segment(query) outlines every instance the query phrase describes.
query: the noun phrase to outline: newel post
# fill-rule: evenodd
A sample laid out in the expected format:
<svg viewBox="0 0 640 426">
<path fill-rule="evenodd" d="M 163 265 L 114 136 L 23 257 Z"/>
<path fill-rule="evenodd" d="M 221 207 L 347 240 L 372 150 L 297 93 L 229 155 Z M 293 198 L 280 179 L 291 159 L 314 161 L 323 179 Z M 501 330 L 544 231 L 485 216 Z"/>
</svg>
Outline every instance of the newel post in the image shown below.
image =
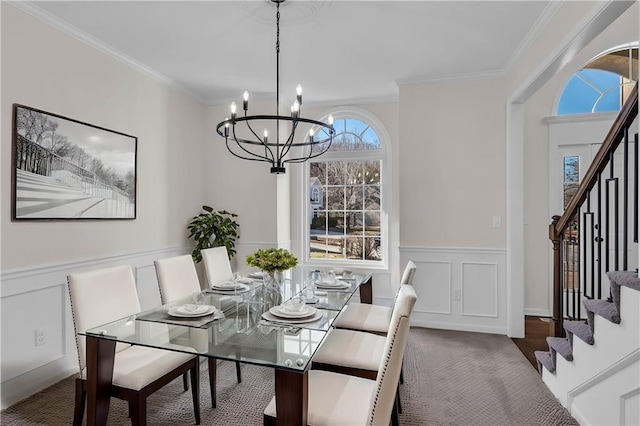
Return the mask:
<svg viewBox="0 0 640 426">
<path fill-rule="evenodd" d="M 553 246 L 553 300 L 552 325 L 551 333 L 556 337 L 561 337 L 563 334 L 563 328 L 562 323 L 563 319 L 562 308 L 562 298 L 563 294 L 562 277 L 562 253 L 561 249 L 562 245 L 562 232 L 556 232 L 556 226 L 561 217 L 555 214 L 552 218 L 552 222 L 549 226 L 549 238 L 552 242 Z"/>
</svg>

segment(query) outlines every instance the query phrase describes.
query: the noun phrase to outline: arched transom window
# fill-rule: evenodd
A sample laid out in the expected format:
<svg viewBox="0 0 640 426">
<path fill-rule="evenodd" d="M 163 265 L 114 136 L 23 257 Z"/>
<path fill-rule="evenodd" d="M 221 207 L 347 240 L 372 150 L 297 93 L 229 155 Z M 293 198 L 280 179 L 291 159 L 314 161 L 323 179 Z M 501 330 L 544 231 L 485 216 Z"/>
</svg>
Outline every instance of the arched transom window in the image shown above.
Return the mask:
<svg viewBox="0 0 640 426">
<path fill-rule="evenodd" d="M 606 112 L 614 112 L 620 110 L 634 85 L 638 74 L 638 47 L 627 47 L 622 49 L 616 49 L 608 53 L 599 56 L 589 62 L 568 81 L 561 95 L 557 108 L 557 115 Z"/>
</svg>

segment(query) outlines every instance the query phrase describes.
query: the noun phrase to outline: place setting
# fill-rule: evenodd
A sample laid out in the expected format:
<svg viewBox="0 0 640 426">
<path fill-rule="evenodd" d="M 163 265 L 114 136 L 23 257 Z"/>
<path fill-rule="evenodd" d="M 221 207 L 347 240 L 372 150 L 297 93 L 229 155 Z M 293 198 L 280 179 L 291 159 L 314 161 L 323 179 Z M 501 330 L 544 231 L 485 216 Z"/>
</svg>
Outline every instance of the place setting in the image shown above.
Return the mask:
<svg viewBox="0 0 640 426">
<path fill-rule="evenodd" d="M 137 318 L 138 320 L 164 323 L 178 325 L 184 325 L 192 327 L 206 327 L 212 321 L 225 318 L 224 312 L 214 306 L 203 304 L 204 296 L 203 292 L 197 291 L 192 294 L 191 303 L 184 303 L 155 310 Z"/>
<path fill-rule="evenodd" d="M 293 297 L 282 304 L 273 307 L 262 314 L 262 318 L 268 322 L 286 325 L 296 325 L 312 323 L 324 318 L 324 314 L 313 306 L 307 305 L 303 296 L 299 295 Z"/>
<path fill-rule="evenodd" d="M 240 276 L 238 273 L 234 273 L 232 280 L 223 281 L 212 285 L 207 291 L 208 293 L 231 294 L 238 294 L 247 292 L 251 289 L 250 284 L 252 284 L 255 280 L 245 277 Z"/>
<path fill-rule="evenodd" d="M 344 281 L 338 278 L 334 272 L 330 272 L 322 274 L 320 278 L 314 283 L 315 287 L 322 290 L 344 290 L 350 288 L 351 284 Z"/>
</svg>

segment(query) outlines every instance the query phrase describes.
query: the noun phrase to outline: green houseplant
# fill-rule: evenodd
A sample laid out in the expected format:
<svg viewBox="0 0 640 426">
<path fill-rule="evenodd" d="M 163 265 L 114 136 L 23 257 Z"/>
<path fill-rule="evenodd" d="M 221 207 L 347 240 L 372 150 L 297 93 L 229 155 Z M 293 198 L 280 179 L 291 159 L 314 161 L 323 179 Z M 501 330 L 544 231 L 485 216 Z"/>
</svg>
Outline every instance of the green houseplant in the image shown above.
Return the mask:
<svg viewBox="0 0 640 426">
<path fill-rule="evenodd" d="M 264 272 L 264 297 L 267 306 L 271 307 L 279 305 L 283 299 L 281 288 L 283 277 L 283 271 L 290 269 L 296 266 L 298 262 L 297 258 L 285 249 L 269 248 L 267 249 L 259 249 L 252 254 L 246 257 L 246 263 L 250 266 L 256 267 Z"/>
<path fill-rule="evenodd" d="M 251 255 L 247 256 L 246 261 L 249 266 L 257 267 L 271 275 L 277 271 L 281 272 L 292 268 L 297 265 L 297 258 L 291 254 L 287 249 L 269 248 L 267 249 L 260 249 L 256 251 Z"/>
<path fill-rule="evenodd" d="M 225 210 L 219 211 L 215 211 L 211 206 L 203 205 L 202 208 L 203 212 L 192 218 L 188 225 L 189 237 L 194 239 L 196 243 L 192 256 L 195 262 L 202 262 L 201 250 L 213 247 L 225 246 L 230 260 L 236 254 L 235 243 L 239 236 L 239 224 L 235 219 L 238 215 Z"/>
</svg>

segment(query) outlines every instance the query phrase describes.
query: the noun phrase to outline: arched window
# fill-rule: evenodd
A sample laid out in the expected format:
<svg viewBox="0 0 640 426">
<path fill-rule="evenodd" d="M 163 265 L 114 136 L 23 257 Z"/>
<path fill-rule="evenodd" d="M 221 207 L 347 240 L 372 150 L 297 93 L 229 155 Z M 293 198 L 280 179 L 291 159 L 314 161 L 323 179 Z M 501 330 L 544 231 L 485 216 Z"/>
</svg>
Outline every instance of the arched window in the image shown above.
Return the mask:
<svg viewBox="0 0 640 426">
<path fill-rule="evenodd" d="M 620 110 L 633 86 L 638 72 L 638 47 L 629 47 L 622 49 L 618 49 L 599 56 L 589 62 L 569 80 L 562 92 L 557 108 L 557 115 L 606 112 L 614 112 Z"/>
<path fill-rule="evenodd" d="M 309 219 L 306 225 L 307 254 L 308 260 L 315 261 L 375 263 L 383 264 L 386 253 L 386 229 L 385 188 L 384 179 L 386 167 L 384 145 L 379 133 L 365 117 L 352 112 L 334 112 L 336 134 L 328 152 L 310 161 L 307 167 L 306 180 L 310 188 L 317 188 L 320 195 L 320 203 L 314 203 L 313 190 L 311 198 Z"/>
</svg>

